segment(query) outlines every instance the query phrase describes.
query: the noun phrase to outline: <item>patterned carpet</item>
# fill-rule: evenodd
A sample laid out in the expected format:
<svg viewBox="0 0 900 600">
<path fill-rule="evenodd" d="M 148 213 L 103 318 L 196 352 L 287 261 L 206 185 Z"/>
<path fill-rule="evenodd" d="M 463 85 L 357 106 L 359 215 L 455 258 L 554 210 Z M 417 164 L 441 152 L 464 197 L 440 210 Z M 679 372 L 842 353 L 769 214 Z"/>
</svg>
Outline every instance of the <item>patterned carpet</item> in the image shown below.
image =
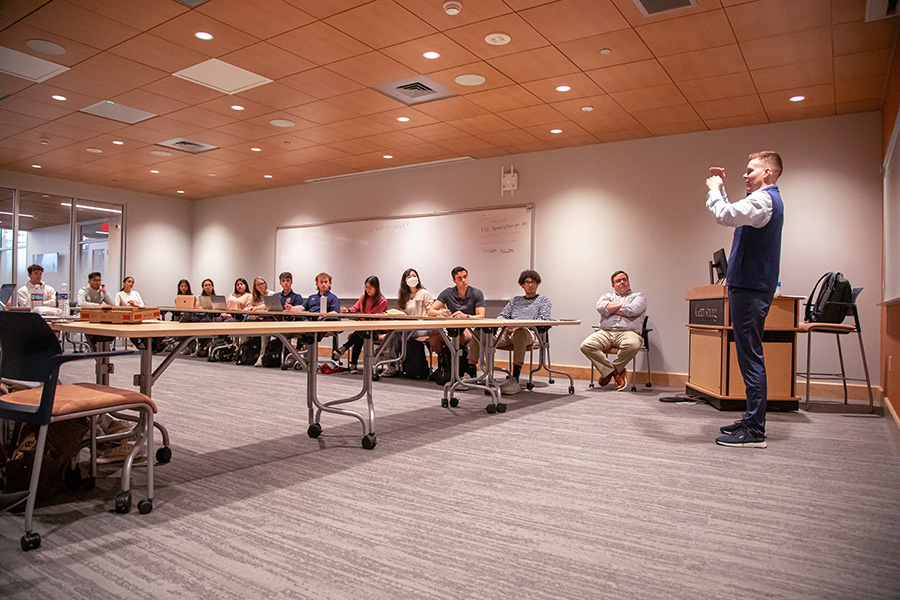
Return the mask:
<svg viewBox="0 0 900 600">
<path fill-rule="evenodd" d="M 153 394 L 172 439 L 173 462 L 158 466 L 154 511 L 149 515 L 113 513 L 116 466 L 105 466 L 95 491 L 62 494 L 39 504 L 34 525 L 44 539 L 40 550 L 24 554 L 18 547 L 23 515 L 0 513 L 0 599 L 145 598 L 617 598 L 900 598 L 900 454 L 890 436 L 886 419 L 851 409 L 769 414 L 767 450 L 731 449 L 714 445 L 718 427 L 738 417 L 703 404 L 668 404 L 656 400 L 677 390 L 588 390 L 586 381 L 576 381 L 576 395 L 566 394 L 567 380 L 550 385 L 541 377 L 535 390 L 510 397 L 506 414 L 486 415 L 481 391 L 461 392 L 459 408 L 440 408 L 440 389 L 432 383 L 390 379 L 375 383 L 377 448 L 362 450 L 358 421 L 326 414 L 320 439 L 306 436 L 305 377 L 302 373 L 178 359 L 159 380 Z M 360 376 L 337 374 L 320 377 L 320 396 L 327 400 L 358 390 Z M 117 359 L 113 384 L 128 387 L 137 360 Z M 68 381 L 91 379 L 90 365 L 70 365 L 64 373 Z M 135 501 L 144 497 L 144 472 L 136 470 Z"/>
</svg>

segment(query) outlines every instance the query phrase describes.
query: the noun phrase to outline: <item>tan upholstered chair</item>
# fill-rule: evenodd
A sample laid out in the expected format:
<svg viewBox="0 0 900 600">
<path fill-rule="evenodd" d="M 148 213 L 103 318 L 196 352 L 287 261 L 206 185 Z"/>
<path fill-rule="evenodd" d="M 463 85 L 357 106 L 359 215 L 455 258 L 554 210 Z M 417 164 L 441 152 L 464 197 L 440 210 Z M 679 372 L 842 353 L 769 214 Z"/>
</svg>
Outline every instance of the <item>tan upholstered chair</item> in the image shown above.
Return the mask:
<svg viewBox="0 0 900 600">
<path fill-rule="evenodd" d="M 88 383 L 58 384 L 60 366 L 66 362 L 135 353 L 130 351 L 63 354 L 57 337 L 41 316 L 32 312 L 0 312 L 0 377 L 15 380 L 38 382 L 42 386 L 0 396 L 0 418 L 38 425 L 37 445 L 25 510 L 25 533 L 21 539 L 21 548 L 27 551 L 41 546 L 41 535 L 32 529 L 32 517 L 49 424 L 59 421 L 88 417 L 94 422 L 96 416 L 108 413 L 133 411 L 138 413 L 137 439 L 123 466 L 121 488 L 115 500 L 116 513 L 128 513 L 131 507 L 130 475 L 133 462 L 142 448 L 146 447 L 147 463 L 147 498 L 137 504 L 142 515 L 151 512 L 153 497 L 153 416 L 157 409 L 152 400 L 139 392 Z M 96 473 L 97 426 L 91 428 L 91 462 L 92 474 Z M 0 499 L 0 504 L 12 504 L 23 499 L 20 495 Z"/>
</svg>

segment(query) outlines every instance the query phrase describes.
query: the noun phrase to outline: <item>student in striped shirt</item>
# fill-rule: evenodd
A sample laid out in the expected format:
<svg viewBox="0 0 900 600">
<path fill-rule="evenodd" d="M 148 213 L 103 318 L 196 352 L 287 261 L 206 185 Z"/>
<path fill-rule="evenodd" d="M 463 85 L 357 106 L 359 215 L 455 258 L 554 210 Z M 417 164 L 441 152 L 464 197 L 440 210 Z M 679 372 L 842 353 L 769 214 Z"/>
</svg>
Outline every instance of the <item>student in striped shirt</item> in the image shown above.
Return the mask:
<svg viewBox="0 0 900 600">
<path fill-rule="evenodd" d="M 551 320 L 551 302 L 548 297 L 538 294 L 538 287 L 542 281 L 540 275 L 535 270 L 525 270 L 519 275 L 518 284 L 524 289 L 525 295 L 513 297 L 501 311 L 497 318 L 507 319 Z M 513 363 L 511 376 L 500 386 L 501 392 L 505 395 L 520 393 L 519 379 L 527 348 L 537 343 L 534 332 L 530 328 L 512 327 L 503 330 L 497 342 L 497 348 L 503 350 L 513 349 Z"/>
</svg>

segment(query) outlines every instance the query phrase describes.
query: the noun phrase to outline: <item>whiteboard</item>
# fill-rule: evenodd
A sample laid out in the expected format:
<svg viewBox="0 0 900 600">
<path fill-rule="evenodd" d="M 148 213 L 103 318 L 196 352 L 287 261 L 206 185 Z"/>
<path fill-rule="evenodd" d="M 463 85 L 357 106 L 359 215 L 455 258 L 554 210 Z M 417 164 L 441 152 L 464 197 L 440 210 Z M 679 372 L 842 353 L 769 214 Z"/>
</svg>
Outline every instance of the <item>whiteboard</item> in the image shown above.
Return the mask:
<svg viewBox="0 0 900 600">
<path fill-rule="evenodd" d="M 452 283 L 450 272 L 456 265 L 468 269 L 470 285 L 483 291 L 486 299 L 507 299 L 523 292 L 517 283 L 519 272 L 533 267 L 533 205 L 464 211 L 458 211 L 386 218 L 351 220 L 276 228 L 275 275 L 287 270 L 293 274 L 294 290 L 305 297 L 315 291 L 314 276 L 323 271 L 333 276 L 333 292 L 342 298 L 358 298 L 363 292 L 365 279 L 372 274 L 378 276 L 383 295 L 392 299 L 397 297 L 402 273 L 408 268 L 416 268 L 422 283 L 435 297 Z M 276 281 L 270 283 L 270 289 L 279 289 Z"/>
<path fill-rule="evenodd" d="M 898 134 L 900 130 L 900 112 L 898 112 L 889 146 L 883 166 L 884 188 L 883 262 L 884 268 L 883 291 L 883 302 L 900 299 L 900 148 L 897 148 Z"/>
</svg>

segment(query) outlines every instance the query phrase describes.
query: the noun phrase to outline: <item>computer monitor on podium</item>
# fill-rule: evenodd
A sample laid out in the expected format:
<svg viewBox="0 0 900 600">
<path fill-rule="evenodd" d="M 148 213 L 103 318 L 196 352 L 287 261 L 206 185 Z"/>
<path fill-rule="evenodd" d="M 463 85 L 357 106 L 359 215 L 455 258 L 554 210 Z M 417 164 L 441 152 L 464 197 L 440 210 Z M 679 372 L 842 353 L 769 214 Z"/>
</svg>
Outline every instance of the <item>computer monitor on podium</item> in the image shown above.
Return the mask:
<svg viewBox="0 0 900 600">
<path fill-rule="evenodd" d="M 709 262 L 709 271 L 710 283 L 711 285 L 720 284 L 724 285 L 727 274 L 727 260 L 725 251 L 723 248 L 716 251 L 713 256 L 713 260 Z"/>
</svg>

